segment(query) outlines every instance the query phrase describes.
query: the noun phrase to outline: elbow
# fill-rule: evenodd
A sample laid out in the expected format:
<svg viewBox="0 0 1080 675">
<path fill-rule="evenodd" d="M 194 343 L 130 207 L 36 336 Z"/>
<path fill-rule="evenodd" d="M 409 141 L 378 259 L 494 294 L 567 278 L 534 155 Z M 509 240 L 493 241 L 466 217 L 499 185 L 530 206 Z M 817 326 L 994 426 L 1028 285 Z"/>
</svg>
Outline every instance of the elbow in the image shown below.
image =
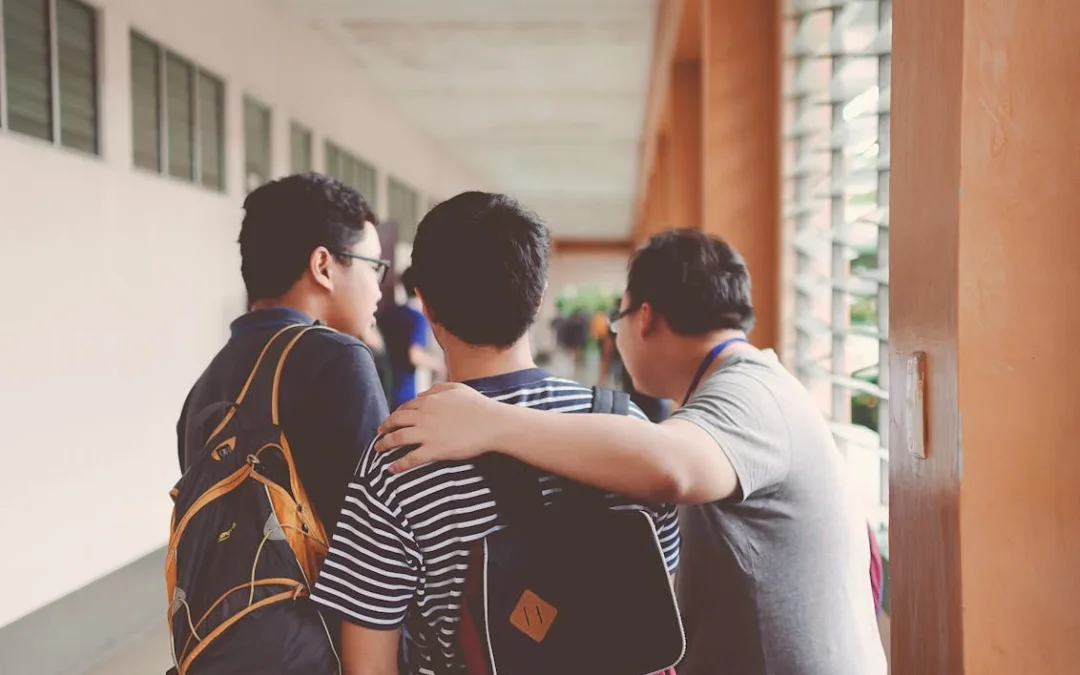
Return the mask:
<svg viewBox="0 0 1080 675">
<path fill-rule="evenodd" d="M 655 502 L 666 504 L 680 504 L 691 503 L 693 498 L 694 482 L 690 473 L 685 471 L 674 462 L 669 459 L 661 462 L 656 473 L 656 480 L 651 498 Z"/>
</svg>

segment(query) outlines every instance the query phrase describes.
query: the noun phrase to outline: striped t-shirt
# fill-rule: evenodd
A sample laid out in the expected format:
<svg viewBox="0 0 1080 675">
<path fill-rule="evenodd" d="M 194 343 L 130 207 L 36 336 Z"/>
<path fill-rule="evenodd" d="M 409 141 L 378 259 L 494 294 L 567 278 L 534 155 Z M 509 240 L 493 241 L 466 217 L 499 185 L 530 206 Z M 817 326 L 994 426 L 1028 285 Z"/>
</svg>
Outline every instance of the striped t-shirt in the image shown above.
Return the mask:
<svg viewBox="0 0 1080 675">
<path fill-rule="evenodd" d="M 380 631 L 404 627 L 409 668 L 412 673 L 444 672 L 444 663 L 459 671 L 464 668 L 457 637 L 468 555 L 474 543 L 504 527 L 485 480 L 471 462 L 432 463 L 395 476 L 387 471 L 388 465 L 409 451 L 405 447 L 380 455 L 368 448 L 347 491 L 342 513 L 332 539 L 331 548 L 312 596 L 317 603 L 355 624 Z M 538 368 L 466 382 L 483 394 L 505 403 L 564 413 L 588 413 L 592 407 L 592 390 L 577 383 L 553 377 Z M 680 540 L 675 508 L 638 505 L 626 497 L 607 495 L 611 508 L 642 508 L 652 514 L 669 572 L 674 573 L 678 564 Z M 540 478 L 547 506 L 558 500 L 568 480 L 550 475 Z M 632 406 L 631 415 L 645 420 L 640 410 Z"/>
</svg>

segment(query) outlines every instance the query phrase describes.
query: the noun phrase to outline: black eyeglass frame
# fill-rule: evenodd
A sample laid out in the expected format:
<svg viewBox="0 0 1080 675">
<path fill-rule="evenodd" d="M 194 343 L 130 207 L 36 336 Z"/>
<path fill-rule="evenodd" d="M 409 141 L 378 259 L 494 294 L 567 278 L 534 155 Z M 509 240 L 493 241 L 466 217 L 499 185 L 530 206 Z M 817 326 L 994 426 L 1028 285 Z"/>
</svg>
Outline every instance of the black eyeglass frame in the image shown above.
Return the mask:
<svg viewBox="0 0 1080 675">
<path fill-rule="evenodd" d="M 609 313 L 608 320 L 608 330 L 611 335 L 616 335 L 618 332 L 616 325 L 618 321 L 632 314 L 641 308 L 642 304 L 635 304 L 625 310 L 613 310 Z"/>
<path fill-rule="evenodd" d="M 332 251 L 332 254 L 338 256 L 370 263 L 375 266 L 375 270 L 378 277 L 378 283 L 381 285 L 385 280 L 391 265 L 391 261 L 383 259 L 377 259 L 348 252 L 340 251 Z"/>
</svg>

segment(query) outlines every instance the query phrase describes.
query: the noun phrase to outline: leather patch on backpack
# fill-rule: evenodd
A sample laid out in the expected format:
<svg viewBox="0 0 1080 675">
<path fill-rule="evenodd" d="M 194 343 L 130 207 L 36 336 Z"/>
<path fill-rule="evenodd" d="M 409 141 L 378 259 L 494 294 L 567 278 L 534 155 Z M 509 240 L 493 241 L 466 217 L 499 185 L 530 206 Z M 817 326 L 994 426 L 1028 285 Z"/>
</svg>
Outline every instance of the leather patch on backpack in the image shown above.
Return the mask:
<svg viewBox="0 0 1080 675">
<path fill-rule="evenodd" d="M 555 607 L 542 599 L 530 590 L 526 590 L 518 601 L 510 618 L 510 623 L 520 631 L 538 643 L 543 642 L 558 613 Z"/>
</svg>

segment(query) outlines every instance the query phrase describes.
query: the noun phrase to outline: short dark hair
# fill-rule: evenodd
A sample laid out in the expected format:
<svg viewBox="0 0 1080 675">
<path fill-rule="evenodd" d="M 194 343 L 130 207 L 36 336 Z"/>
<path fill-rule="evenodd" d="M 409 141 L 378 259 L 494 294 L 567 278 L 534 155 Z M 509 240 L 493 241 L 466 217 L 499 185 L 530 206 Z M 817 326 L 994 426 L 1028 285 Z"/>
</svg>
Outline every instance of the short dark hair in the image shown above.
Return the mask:
<svg viewBox="0 0 1080 675">
<path fill-rule="evenodd" d="M 636 254 L 631 263 L 628 277 L 627 294 L 632 307 L 647 303 L 666 320 L 673 331 L 681 335 L 696 336 L 723 329 L 751 330 L 754 320 L 750 275 L 743 258 L 732 246 L 721 239 L 693 230 L 672 230 L 652 237 Z"/>
<path fill-rule="evenodd" d="M 412 252 L 412 269 L 417 287 L 432 318 L 456 337 L 472 345 L 506 347 L 519 340 L 535 320 L 542 300 L 546 282 L 550 237 L 547 225 L 509 196 L 474 191 L 460 194 L 435 206 L 422 220 L 417 229 Z"/>
<path fill-rule="evenodd" d="M 401 275 L 400 279 L 403 287 L 408 298 L 412 298 L 416 297 L 416 288 L 415 273 L 412 267 L 408 267 Z"/>
<path fill-rule="evenodd" d="M 377 223 L 376 218 L 365 198 L 356 190 L 335 179 L 316 173 L 301 173 L 266 183 L 249 194 L 242 205 L 245 211 L 239 239 L 242 263 L 241 270 L 250 303 L 260 300 L 281 297 L 301 277 L 313 251 L 323 245 L 333 253 L 345 251 L 362 239 L 366 222 Z"/>
</svg>

